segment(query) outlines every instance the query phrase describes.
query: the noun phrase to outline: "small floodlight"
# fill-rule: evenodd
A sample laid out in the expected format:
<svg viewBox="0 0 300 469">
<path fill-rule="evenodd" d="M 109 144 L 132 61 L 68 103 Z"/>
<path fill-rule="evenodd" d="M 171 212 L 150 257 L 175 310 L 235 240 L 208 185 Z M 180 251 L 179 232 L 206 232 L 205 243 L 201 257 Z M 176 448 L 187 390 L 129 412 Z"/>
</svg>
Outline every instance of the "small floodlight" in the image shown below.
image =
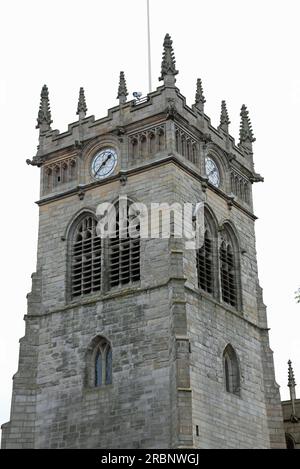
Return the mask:
<svg viewBox="0 0 300 469">
<path fill-rule="evenodd" d="M 142 95 L 142 92 L 138 92 L 137 91 L 133 92 L 134 99 L 135 97 L 137 100 L 141 100 L 140 99 Z"/>
</svg>

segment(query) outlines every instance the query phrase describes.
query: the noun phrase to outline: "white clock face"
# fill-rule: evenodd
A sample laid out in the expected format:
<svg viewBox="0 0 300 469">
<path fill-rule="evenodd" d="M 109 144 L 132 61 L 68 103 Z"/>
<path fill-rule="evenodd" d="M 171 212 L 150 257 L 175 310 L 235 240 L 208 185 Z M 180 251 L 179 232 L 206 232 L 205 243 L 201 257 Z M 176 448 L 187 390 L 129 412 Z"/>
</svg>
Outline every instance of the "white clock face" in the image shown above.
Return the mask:
<svg viewBox="0 0 300 469">
<path fill-rule="evenodd" d="M 220 174 L 217 166 L 215 162 L 209 157 L 208 156 L 205 160 L 205 164 L 206 174 L 210 183 L 216 187 L 219 187 L 220 183 Z"/>
<path fill-rule="evenodd" d="M 105 178 L 112 174 L 116 166 L 117 162 L 117 152 L 113 149 L 109 148 L 101 151 L 97 153 L 92 162 L 91 169 L 92 174 L 95 179 L 100 180 Z"/>
</svg>

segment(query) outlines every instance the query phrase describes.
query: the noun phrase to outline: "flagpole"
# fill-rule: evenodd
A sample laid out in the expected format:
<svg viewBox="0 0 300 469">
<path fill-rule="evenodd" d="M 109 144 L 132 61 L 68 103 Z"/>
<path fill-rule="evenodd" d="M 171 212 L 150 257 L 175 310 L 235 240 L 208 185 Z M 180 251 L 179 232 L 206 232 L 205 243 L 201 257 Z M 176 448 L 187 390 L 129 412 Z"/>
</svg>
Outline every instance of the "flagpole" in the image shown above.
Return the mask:
<svg viewBox="0 0 300 469">
<path fill-rule="evenodd" d="M 149 94 L 152 90 L 152 82 L 151 75 L 152 77 L 151 66 L 151 45 L 150 26 L 150 0 L 147 0 L 147 20 L 148 40 L 148 76 L 149 90 Z"/>
</svg>

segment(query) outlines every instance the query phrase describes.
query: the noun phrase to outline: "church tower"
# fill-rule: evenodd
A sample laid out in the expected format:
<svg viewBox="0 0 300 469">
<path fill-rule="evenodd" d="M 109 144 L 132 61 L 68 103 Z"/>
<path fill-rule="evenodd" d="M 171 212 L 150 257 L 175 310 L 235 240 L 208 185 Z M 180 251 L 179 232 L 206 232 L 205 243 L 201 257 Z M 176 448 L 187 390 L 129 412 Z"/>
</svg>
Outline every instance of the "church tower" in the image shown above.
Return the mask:
<svg viewBox="0 0 300 469">
<path fill-rule="evenodd" d="M 167 34 L 164 40 L 160 87 L 146 96 L 129 101 L 125 76 L 121 71 L 117 98 L 120 104 L 108 110 L 107 117 L 95 120 L 94 116 L 88 116 L 84 89 L 80 89 L 77 112 L 78 118 L 64 133 L 53 130 L 48 89 L 46 85 L 42 89 L 38 118 L 39 144 L 36 156 L 27 163 L 40 169 L 39 234 L 36 272 L 32 276 L 32 291 L 28 295 L 25 336 L 20 340 L 19 366 L 14 378 L 10 421 L 2 426 L 2 448 L 279 448 L 285 446 L 279 390 L 275 380 L 272 352 L 269 346 L 266 310 L 258 280 L 251 184 L 263 180 L 254 170 L 252 145 L 254 138 L 247 107 L 242 106 L 239 144 L 229 133 L 230 121 L 225 101 L 221 103 L 220 126 L 214 128 L 205 112 L 205 98 L 201 79 L 197 80 L 195 104 L 190 108 L 176 85 L 177 70 L 171 37 Z M 140 225 L 136 226 L 137 236 L 130 237 L 128 220 L 138 213 L 138 204 L 144 204 L 150 213 L 151 204 L 196 205 L 204 204 L 203 244 L 188 250 L 184 238 L 174 236 L 175 219 L 170 237 L 143 236 Z M 101 238 L 98 234 L 98 206 L 105 203 L 114 204 L 117 220 L 113 237 Z M 126 205 L 119 203 L 127 197 Z"/>
</svg>

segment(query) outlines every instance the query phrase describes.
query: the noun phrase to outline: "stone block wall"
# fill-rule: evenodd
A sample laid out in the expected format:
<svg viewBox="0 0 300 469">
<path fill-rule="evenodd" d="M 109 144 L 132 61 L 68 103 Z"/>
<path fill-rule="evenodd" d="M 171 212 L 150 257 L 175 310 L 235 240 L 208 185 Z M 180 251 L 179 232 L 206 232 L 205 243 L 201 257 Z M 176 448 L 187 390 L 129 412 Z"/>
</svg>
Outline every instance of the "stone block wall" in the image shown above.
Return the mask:
<svg viewBox="0 0 300 469">
<path fill-rule="evenodd" d="M 92 116 L 70 124 L 66 133 L 49 130 L 41 135 L 38 153 L 32 164 L 42 164 L 40 212 L 37 270 L 33 277 L 32 291 L 29 295 L 25 337 L 21 339 L 19 369 L 14 378 L 11 421 L 3 426 L 2 447 L 7 448 L 255 448 L 285 447 L 279 392 L 275 380 L 272 353 L 269 347 L 266 314 L 258 281 L 251 190 L 248 204 L 231 195 L 230 170 L 238 171 L 248 184 L 262 179 L 253 171 L 252 143 L 240 148 L 226 131 L 213 128 L 208 117 L 196 107 L 190 108 L 172 80 L 167 82 L 151 94 L 145 104 L 127 103 L 109 110 L 107 117 L 97 120 Z M 127 195 L 133 202 L 154 203 L 205 203 L 215 222 L 217 249 L 224 222 L 230 223 L 237 241 L 239 299 L 237 309 L 221 302 L 219 273 L 216 269 L 215 295 L 207 295 L 198 289 L 195 251 L 186 249 L 183 239 L 141 239 L 141 279 L 135 284 L 108 289 L 106 280 L 108 273 L 105 268 L 101 292 L 74 299 L 70 297 L 70 235 L 72 225 L 84 211 L 95 213 L 99 202 L 116 202 L 119 195 Z M 97 388 L 90 387 L 87 377 L 91 341 L 99 334 L 111 343 L 113 356 L 113 383 Z M 90 165 L 95 152 L 108 145 L 118 149 L 119 158 L 115 173 L 106 180 L 96 181 L 91 178 Z M 236 349 L 241 371 L 241 388 L 240 397 L 225 391 L 222 353 L 228 342 Z M 76 176 L 49 188 L 45 167 L 65 158 L 76 160 Z M 209 184 L 205 172 L 205 157 L 208 153 L 214 155 L 221 174 L 221 184 L 218 189 Z M 194 153 L 184 156 L 176 142 L 176 132 L 179 128 L 192 141 Z M 131 153 L 132 138 L 136 138 L 139 146 L 137 159 Z M 152 128 L 163 129 L 163 134 L 155 132 L 155 142 L 151 141 Z"/>
</svg>

